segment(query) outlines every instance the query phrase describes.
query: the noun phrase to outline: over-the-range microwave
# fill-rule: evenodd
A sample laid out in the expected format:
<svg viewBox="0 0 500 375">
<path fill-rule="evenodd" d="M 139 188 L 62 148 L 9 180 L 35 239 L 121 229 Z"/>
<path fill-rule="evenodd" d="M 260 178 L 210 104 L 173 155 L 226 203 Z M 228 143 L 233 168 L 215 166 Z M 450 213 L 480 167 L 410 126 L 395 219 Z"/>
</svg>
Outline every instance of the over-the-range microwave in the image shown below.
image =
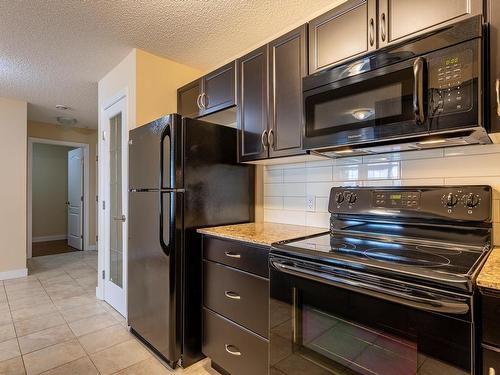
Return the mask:
<svg viewBox="0 0 500 375">
<path fill-rule="evenodd" d="M 303 78 L 303 96 L 305 113 L 304 148 L 313 152 L 319 152 L 334 157 L 368 153 L 378 153 L 446 146 L 491 143 L 484 124 L 485 41 L 485 32 L 482 16 L 476 16 L 414 39 L 402 44 L 384 49 L 346 64 Z"/>
</svg>

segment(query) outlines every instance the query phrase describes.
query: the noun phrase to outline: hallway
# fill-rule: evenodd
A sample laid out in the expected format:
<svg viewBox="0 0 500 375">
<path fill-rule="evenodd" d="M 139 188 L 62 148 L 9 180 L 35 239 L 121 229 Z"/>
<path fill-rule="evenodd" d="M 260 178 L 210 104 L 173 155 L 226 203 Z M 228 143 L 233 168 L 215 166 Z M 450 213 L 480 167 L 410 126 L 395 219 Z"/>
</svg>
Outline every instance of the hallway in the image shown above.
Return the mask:
<svg viewBox="0 0 500 375">
<path fill-rule="evenodd" d="M 25 278 L 0 281 L 0 374 L 11 375 L 26 374 L 30 375 L 39 374 L 61 375 L 66 374 L 80 375 L 93 374 L 141 374 L 154 375 L 159 374 L 216 375 L 206 360 L 186 370 L 169 371 L 136 339 L 127 331 L 125 319 L 106 303 L 95 298 L 95 293 L 97 270 L 97 251 L 86 251 L 38 257 L 29 260 L 29 276 Z"/>
</svg>

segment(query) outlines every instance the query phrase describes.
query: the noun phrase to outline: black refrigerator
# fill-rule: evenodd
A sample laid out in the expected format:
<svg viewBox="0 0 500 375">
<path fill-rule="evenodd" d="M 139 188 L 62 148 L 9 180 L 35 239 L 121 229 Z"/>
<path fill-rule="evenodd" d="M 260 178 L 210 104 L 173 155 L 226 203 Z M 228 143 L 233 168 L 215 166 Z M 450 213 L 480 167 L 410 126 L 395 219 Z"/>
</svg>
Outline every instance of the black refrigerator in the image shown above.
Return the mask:
<svg viewBox="0 0 500 375">
<path fill-rule="evenodd" d="M 254 166 L 237 164 L 237 140 L 236 129 L 181 117 L 173 113 L 129 132 L 129 189 L 128 260 L 128 322 L 133 333 L 146 343 L 172 367 L 179 365 L 186 367 L 202 358 L 201 348 L 202 264 L 201 257 L 201 236 L 196 232 L 196 228 L 252 221 L 254 210 Z"/>
</svg>

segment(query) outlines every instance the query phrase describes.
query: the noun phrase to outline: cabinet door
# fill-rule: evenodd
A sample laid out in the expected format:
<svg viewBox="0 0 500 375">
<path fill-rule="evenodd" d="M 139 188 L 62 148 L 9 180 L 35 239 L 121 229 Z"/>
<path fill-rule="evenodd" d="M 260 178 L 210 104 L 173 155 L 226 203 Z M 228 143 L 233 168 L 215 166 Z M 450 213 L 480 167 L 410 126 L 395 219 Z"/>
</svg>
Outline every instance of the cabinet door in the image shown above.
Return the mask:
<svg viewBox="0 0 500 375">
<path fill-rule="evenodd" d="M 225 109 L 235 105 L 235 61 L 228 64 L 203 77 L 203 82 L 201 103 L 203 107 L 202 114 L 205 115 Z"/>
<path fill-rule="evenodd" d="M 500 1 L 496 0 L 488 0 L 487 5 L 487 18 L 490 24 L 489 30 L 490 38 L 489 44 L 490 52 L 490 110 L 491 132 L 500 132 Z"/>
<path fill-rule="evenodd" d="M 339 63 L 343 61 L 360 55 L 376 48 L 376 32 L 375 28 L 376 16 L 376 0 L 351 0 L 339 6 L 309 22 L 309 73 L 311 74 L 325 68 Z"/>
<path fill-rule="evenodd" d="M 201 79 L 190 83 L 178 89 L 177 94 L 177 112 L 181 115 L 185 117 L 196 118 L 202 114 L 201 109 L 202 109 L 200 101 L 201 97 Z"/>
<path fill-rule="evenodd" d="M 270 86 L 269 123 L 269 152 L 271 157 L 278 157 L 305 153 L 302 149 L 303 117 L 302 90 L 302 78 L 307 75 L 307 54 L 306 45 L 307 25 L 304 25 L 269 43 L 269 82 Z"/>
<path fill-rule="evenodd" d="M 237 118 L 239 153 L 239 161 L 245 161 L 260 160 L 268 157 L 267 129 L 268 113 L 268 46 L 266 45 L 244 56 L 238 60 L 238 114 Z"/>
<path fill-rule="evenodd" d="M 383 46 L 389 44 L 398 42 L 408 37 L 412 37 L 421 33 L 430 31 L 435 28 L 441 27 L 447 23 L 455 22 L 470 15 L 482 14 L 482 0 L 414 0 L 381 0 L 379 3 L 379 46 Z"/>
<path fill-rule="evenodd" d="M 482 349 L 483 357 L 483 368 L 482 375 L 500 375 L 500 348 L 493 347 L 483 344 L 483 351 Z"/>
</svg>

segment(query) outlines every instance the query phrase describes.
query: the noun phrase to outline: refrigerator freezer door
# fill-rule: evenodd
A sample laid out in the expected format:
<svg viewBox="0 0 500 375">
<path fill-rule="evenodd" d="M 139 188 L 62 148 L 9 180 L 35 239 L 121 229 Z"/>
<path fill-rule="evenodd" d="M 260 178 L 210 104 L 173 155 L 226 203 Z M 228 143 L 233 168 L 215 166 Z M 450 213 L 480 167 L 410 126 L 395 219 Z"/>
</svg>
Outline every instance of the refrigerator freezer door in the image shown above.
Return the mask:
<svg viewBox="0 0 500 375">
<path fill-rule="evenodd" d="M 179 331 L 177 325 L 177 303 L 175 295 L 177 273 L 176 268 L 175 243 L 174 219 L 169 216 L 175 203 L 178 193 L 142 192 L 130 192 L 129 197 L 129 217 L 128 292 L 128 322 L 132 329 L 162 355 L 173 366 L 180 356 Z"/>
<path fill-rule="evenodd" d="M 149 190 L 159 189 L 161 187 L 170 187 L 172 158 L 171 155 L 173 147 L 170 134 L 177 120 L 176 114 L 164 117 L 146 125 L 139 127 L 130 131 L 129 138 L 129 186 L 130 190 L 136 189 Z M 164 183 L 160 182 L 163 176 Z"/>
</svg>

